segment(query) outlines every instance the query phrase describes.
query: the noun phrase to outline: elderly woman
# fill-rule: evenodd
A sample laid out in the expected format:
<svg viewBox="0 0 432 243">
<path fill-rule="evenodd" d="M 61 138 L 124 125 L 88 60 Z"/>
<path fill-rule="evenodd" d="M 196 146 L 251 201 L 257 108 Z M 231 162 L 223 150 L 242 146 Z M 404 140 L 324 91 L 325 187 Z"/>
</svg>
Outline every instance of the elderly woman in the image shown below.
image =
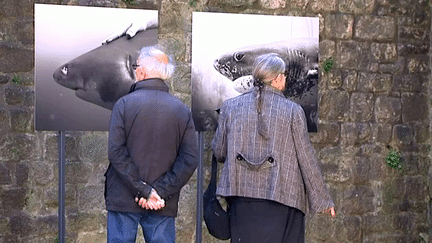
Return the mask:
<svg viewBox="0 0 432 243">
<path fill-rule="evenodd" d="M 253 68 L 254 84 L 254 90 L 225 101 L 221 109 L 218 128 L 211 144 L 215 155 L 219 162 L 225 161 L 217 191 L 218 195 L 226 198 L 230 216 L 231 242 L 265 243 L 290 242 L 304 242 L 305 225 L 304 220 L 307 202 L 311 210 L 317 212 L 328 212 L 334 217 L 334 204 L 326 188 L 311 144 L 308 135 L 304 112 L 299 105 L 285 98 L 281 91 L 285 88 L 285 62 L 276 54 L 266 54 L 256 58 Z"/>
</svg>

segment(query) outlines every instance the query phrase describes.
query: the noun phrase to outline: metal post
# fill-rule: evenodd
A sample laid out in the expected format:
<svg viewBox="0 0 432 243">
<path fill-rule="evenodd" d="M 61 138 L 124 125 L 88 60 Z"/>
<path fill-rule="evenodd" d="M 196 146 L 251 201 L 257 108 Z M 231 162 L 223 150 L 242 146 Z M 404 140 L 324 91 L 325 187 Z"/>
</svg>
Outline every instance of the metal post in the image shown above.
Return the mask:
<svg viewBox="0 0 432 243">
<path fill-rule="evenodd" d="M 203 208 L 203 151 L 204 153 L 203 144 L 204 144 L 203 139 L 203 134 L 200 130 L 200 132 L 198 132 L 198 143 L 199 163 L 197 169 L 197 201 L 196 228 L 196 243 L 201 243 L 202 241 L 202 230 Z"/>
<path fill-rule="evenodd" d="M 58 231 L 59 243 L 64 243 L 65 241 L 65 132 L 63 131 L 59 131 L 58 141 L 59 155 L 58 174 L 59 179 L 58 190 L 58 200 L 59 204 L 58 213 Z"/>
</svg>

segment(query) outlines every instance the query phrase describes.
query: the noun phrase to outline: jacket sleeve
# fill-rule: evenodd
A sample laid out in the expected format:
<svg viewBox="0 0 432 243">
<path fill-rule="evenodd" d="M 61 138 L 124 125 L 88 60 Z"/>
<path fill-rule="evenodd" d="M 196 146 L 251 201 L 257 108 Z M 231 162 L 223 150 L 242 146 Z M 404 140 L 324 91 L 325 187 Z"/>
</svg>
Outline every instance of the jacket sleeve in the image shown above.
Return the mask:
<svg viewBox="0 0 432 243">
<path fill-rule="evenodd" d="M 189 119 L 185 130 L 182 137 L 177 156 L 172 167 L 169 171 L 159 178 L 152 183 L 152 186 L 161 197 L 169 199 L 170 196 L 176 193 L 179 193 L 182 187 L 188 182 L 190 178 L 193 174 L 198 164 L 198 144 L 197 135 L 191 114 L 189 114 Z"/>
<path fill-rule="evenodd" d="M 224 162 L 227 156 L 227 118 L 228 120 L 226 105 L 224 104 L 221 109 L 218 122 L 218 126 L 215 133 L 211 146 L 213 150 L 213 152 L 218 162 Z"/>
<path fill-rule="evenodd" d="M 293 114 L 292 133 L 298 161 L 305 187 L 310 209 L 315 212 L 321 212 L 329 208 L 335 206 L 326 188 L 323 179 L 314 150 L 310 142 L 307 127 L 305 115 L 303 110 L 299 105 L 294 108 Z"/>
<path fill-rule="evenodd" d="M 139 171 L 137 167 L 133 162 L 128 151 L 126 141 L 126 136 L 124 117 L 124 104 L 121 99 L 114 107 L 111 116 L 109 131 L 108 157 L 111 164 L 114 169 L 122 180 L 128 184 L 130 188 L 132 193 L 138 194 L 142 197 L 148 198 L 151 192 L 152 188 L 151 186 L 139 179 Z"/>
</svg>

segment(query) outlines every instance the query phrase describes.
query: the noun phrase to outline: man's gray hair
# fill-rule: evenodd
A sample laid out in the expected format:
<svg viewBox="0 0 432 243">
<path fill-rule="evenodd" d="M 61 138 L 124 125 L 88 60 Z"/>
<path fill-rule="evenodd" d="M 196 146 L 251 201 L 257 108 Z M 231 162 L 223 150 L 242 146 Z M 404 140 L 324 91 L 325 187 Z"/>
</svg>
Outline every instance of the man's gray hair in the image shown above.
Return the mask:
<svg viewBox="0 0 432 243">
<path fill-rule="evenodd" d="M 155 46 L 150 46 L 148 47 L 143 47 L 140 52 L 137 62 L 137 64 L 144 66 L 149 70 L 152 70 L 158 73 L 161 79 L 166 80 L 170 78 L 174 72 L 175 68 L 173 58 L 160 50 Z"/>
</svg>

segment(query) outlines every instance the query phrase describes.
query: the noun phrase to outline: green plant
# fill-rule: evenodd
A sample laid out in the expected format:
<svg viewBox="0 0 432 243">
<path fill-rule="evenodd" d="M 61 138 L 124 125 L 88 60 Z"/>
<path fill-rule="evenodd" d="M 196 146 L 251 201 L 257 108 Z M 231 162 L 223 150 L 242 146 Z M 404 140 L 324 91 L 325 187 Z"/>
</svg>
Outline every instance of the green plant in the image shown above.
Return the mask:
<svg viewBox="0 0 432 243">
<path fill-rule="evenodd" d="M 134 4 L 135 4 L 134 1 L 135 0 L 121 0 L 124 2 L 131 5 Z"/>
<path fill-rule="evenodd" d="M 12 82 L 16 84 L 20 84 L 22 80 L 21 79 L 18 75 L 14 75 L 13 79 L 12 77 Z"/>
<path fill-rule="evenodd" d="M 386 161 L 387 165 L 394 169 L 401 170 L 403 169 L 402 161 L 401 157 L 401 153 L 396 149 L 388 145 L 387 147 L 389 150 L 388 155 L 387 153 Z"/>
<path fill-rule="evenodd" d="M 327 58 L 322 64 L 322 67 L 325 73 L 330 72 L 333 67 L 334 64 L 333 57 L 331 57 Z"/>
<path fill-rule="evenodd" d="M 190 0 L 189 3 L 190 6 L 192 7 L 196 7 L 197 5 L 197 0 Z"/>
</svg>

